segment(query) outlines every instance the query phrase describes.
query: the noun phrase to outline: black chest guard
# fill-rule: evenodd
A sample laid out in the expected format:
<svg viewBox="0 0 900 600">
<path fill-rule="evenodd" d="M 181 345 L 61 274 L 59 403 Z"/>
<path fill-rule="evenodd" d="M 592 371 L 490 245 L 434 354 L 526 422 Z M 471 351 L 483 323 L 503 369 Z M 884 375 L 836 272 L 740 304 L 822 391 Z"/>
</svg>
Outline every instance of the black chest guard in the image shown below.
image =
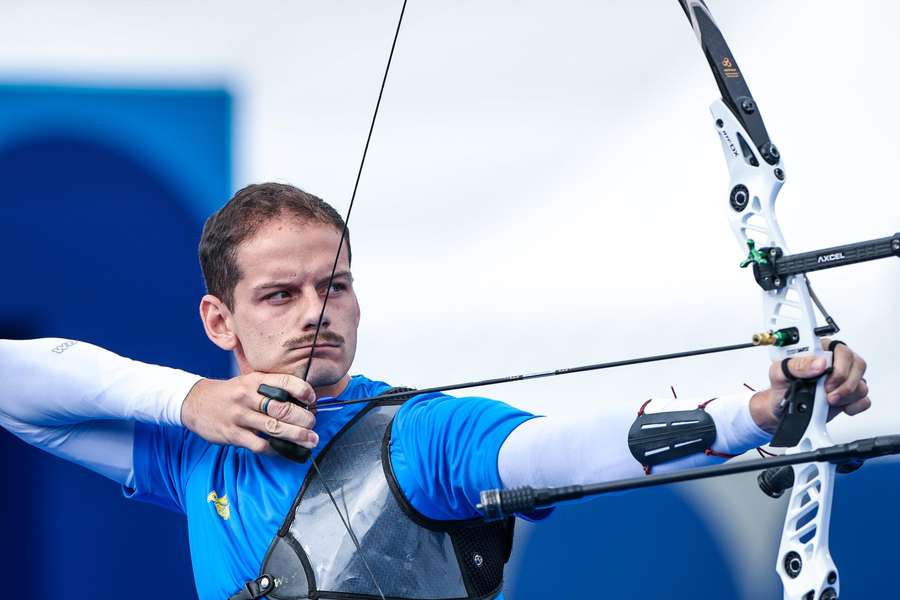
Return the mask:
<svg viewBox="0 0 900 600">
<path fill-rule="evenodd" d="M 503 569 L 512 548 L 513 520 L 487 523 L 479 519 L 464 521 L 435 521 L 422 516 L 409 505 L 397 486 L 390 464 L 390 425 L 403 399 L 375 401 L 346 424 L 317 457 L 318 468 L 356 536 L 366 561 L 362 561 L 353 541 L 315 469 L 309 471 L 286 518 L 266 554 L 259 576 L 230 600 L 245 600 L 264 597 L 274 600 L 326 599 L 345 600 L 371 600 L 380 598 L 379 588 L 389 600 L 434 600 L 489 599 L 497 596 L 501 590 Z"/>
</svg>

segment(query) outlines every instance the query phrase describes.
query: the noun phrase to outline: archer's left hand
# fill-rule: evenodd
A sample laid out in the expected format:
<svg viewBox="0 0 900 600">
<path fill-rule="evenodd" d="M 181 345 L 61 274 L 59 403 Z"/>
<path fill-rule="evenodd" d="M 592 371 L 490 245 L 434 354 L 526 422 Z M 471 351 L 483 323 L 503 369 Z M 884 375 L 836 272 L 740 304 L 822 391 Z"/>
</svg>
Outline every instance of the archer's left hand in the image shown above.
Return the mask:
<svg viewBox="0 0 900 600">
<path fill-rule="evenodd" d="M 826 398 L 829 405 L 828 421 L 842 412 L 852 416 L 867 410 L 871 405 L 867 383 L 863 377 L 867 366 L 865 360 L 843 344 L 838 344 L 833 350 L 833 369 L 825 383 Z M 774 361 L 769 368 L 770 389 L 754 394 L 750 403 L 751 416 L 760 428 L 770 433 L 774 432 L 779 423 L 782 409 L 781 402 L 787 393 L 790 383 L 782 371 L 780 361 Z M 797 378 L 816 378 L 827 370 L 827 361 L 823 357 L 804 356 L 791 359 L 788 364 L 789 371 Z M 831 341 L 825 337 L 822 341 L 822 346 L 827 348 Z"/>
</svg>

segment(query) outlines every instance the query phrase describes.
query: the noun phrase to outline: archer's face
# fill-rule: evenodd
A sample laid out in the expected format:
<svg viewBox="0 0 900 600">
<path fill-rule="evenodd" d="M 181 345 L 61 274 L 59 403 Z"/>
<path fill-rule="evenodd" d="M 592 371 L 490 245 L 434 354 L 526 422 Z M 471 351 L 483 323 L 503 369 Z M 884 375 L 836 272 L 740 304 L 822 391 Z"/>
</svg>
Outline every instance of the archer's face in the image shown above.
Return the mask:
<svg viewBox="0 0 900 600">
<path fill-rule="evenodd" d="M 267 223 L 238 247 L 236 259 L 242 276 L 234 290 L 233 330 L 238 341 L 235 352 L 242 373 L 251 370 L 304 375 L 340 237 L 340 231 L 330 225 L 312 222 L 303 222 L 292 216 L 281 216 Z M 355 355 L 360 308 L 353 288 L 346 243 L 341 251 L 315 350 L 308 382 L 323 395 L 337 395 L 349 380 L 348 371 Z"/>
</svg>

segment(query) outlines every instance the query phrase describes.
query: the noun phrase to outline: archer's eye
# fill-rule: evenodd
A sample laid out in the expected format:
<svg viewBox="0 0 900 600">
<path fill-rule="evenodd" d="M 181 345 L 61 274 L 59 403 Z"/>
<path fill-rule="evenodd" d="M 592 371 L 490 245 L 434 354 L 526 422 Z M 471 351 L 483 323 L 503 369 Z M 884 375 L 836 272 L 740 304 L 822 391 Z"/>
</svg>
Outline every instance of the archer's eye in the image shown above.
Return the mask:
<svg viewBox="0 0 900 600">
<path fill-rule="evenodd" d="M 347 290 L 348 286 L 344 283 L 340 282 L 333 282 L 331 288 L 331 293 L 333 294 L 342 292 Z"/>
<path fill-rule="evenodd" d="M 281 290 L 269 294 L 263 297 L 263 300 L 269 302 L 277 304 L 282 303 L 290 299 L 291 296 L 289 292 Z"/>
</svg>

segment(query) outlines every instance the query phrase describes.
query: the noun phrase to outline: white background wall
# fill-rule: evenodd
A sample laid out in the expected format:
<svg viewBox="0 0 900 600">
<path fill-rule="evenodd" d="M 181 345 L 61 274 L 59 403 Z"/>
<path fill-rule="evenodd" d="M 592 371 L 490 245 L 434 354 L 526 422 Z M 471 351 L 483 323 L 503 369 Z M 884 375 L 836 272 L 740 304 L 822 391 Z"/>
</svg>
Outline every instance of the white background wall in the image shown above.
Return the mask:
<svg viewBox="0 0 900 600">
<path fill-rule="evenodd" d="M 356 371 L 401 384 L 420 386 L 744 341 L 761 326 L 760 294 L 749 273 L 736 268 L 742 257 L 724 218 L 728 187 L 726 168 L 707 107 L 718 91 L 678 2 L 501 1 L 453 2 L 411 1 L 351 222 L 357 286 L 364 309 Z M 100 84 L 227 85 L 236 95 L 236 186 L 272 179 L 294 183 L 346 209 L 399 8 L 399 1 L 123 3 L 100 0 L 69 2 L 36 0 L 0 5 L 0 77 L 8 81 Z M 900 230 L 896 104 L 900 6 L 892 2 L 712 2 L 709 6 L 729 41 L 785 161 L 788 179 L 779 204 L 780 222 L 793 252 L 888 235 Z M 900 334 L 898 261 L 887 260 L 814 275 L 816 290 L 845 331 L 840 336 L 868 358 L 874 408 L 863 416 L 834 423 L 832 433 L 839 441 L 900 430 L 900 377 L 895 340 Z M 681 396 L 710 397 L 746 383 L 764 386 L 768 355 L 760 350 L 518 384 L 483 392 L 544 413 L 597 408 L 633 411 L 637 403 L 674 385 Z M 732 491 L 733 503 L 708 501 L 715 518 L 730 518 L 760 501 Z M 741 560 L 769 564 L 752 532 L 722 529 L 746 550 Z M 730 487 L 692 487 L 697 496 L 725 494 Z"/>
</svg>

